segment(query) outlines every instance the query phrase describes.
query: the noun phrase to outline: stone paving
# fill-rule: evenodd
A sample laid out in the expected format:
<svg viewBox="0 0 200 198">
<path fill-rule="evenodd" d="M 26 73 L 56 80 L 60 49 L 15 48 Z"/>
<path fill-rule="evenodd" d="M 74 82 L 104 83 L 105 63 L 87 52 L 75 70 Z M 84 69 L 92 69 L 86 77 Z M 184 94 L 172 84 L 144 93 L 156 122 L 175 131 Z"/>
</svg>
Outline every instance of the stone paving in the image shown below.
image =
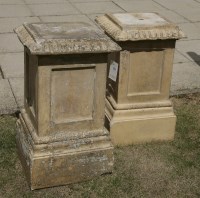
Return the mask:
<svg viewBox="0 0 200 198">
<path fill-rule="evenodd" d="M 200 0 L 117 0 L 0 0 L 0 114 L 8 114 L 13 113 L 20 109 L 23 105 L 23 48 L 17 37 L 13 31 L 14 28 L 20 25 L 24 22 L 48 22 L 77 21 L 88 22 L 95 26 L 94 18 L 107 12 L 113 13 L 116 12 L 156 12 L 170 20 L 178 24 L 187 35 L 187 38 L 177 42 L 174 60 L 174 65 L 171 89 L 171 95 L 200 91 Z"/>
</svg>

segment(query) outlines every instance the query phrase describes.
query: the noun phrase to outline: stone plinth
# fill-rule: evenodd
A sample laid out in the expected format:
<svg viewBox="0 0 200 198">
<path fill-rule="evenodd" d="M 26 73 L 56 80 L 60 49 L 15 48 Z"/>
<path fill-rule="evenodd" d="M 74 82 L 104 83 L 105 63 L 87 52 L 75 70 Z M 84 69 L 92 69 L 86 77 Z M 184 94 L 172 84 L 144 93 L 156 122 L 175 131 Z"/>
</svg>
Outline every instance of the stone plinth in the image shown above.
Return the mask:
<svg viewBox="0 0 200 198">
<path fill-rule="evenodd" d="M 96 20 L 109 36 L 117 42 L 123 50 L 121 52 L 113 53 L 109 56 L 109 63 L 107 83 L 107 94 L 106 107 L 107 127 L 110 131 L 112 141 L 116 145 L 126 145 L 135 143 L 146 142 L 157 140 L 172 140 L 174 136 L 176 120 L 171 103 L 169 99 L 169 93 L 172 73 L 173 59 L 176 40 L 184 36 L 183 32 L 175 25 L 155 13 L 120 13 L 118 14 L 108 14 L 98 17 Z"/>
<path fill-rule="evenodd" d="M 112 41 L 100 31 L 85 23 L 34 23 L 22 25 L 15 30 L 20 40 L 24 46 L 25 70 L 25 99 L 24 97 L 25 108 L 21 112 L 18 122 L 17 143 L 20 157 L 32 190 L 35 189 L 67 184 L 87 180 L 99 175 L 112 171 L 113 161 L 113 147 L 110 141 L 108 132 L 104 127 L 104 117 L 107 59 L 108 53 L 120 50 L 120 47 Z"/>
</svg>

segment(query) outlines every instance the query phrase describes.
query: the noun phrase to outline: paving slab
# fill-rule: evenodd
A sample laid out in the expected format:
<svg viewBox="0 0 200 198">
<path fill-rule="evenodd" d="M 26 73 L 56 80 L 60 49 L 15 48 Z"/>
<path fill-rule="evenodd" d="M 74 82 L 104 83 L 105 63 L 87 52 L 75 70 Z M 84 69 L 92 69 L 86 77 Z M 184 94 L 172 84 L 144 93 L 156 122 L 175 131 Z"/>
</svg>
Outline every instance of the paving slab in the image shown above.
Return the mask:
<svg viewBox="0 0 200 198">
<path fill-rule="evenodd" d="M 0 61 L 1 69 L 3 73 L 3 77 L 6 78 L 23 77 L 24 75 L 24 56 L 23 52 L 19 53 L 10 53 L 0 54 Z"/>
<path fill-rule="evenodd" d="M 178 41 L 176 45 L 176 49 L 182 54 L 188 58 L 188 59 L 192 61 L 196 61 L 199 62 L 200 60 L 200 40 L 191 40 L 187 41 Z"/>
<path fill-rule="evenodd" d="M 13 33 L 13 29 L 19 26 L 25 22 L 40 22 L 40 19 L 37 17 L 17 17 L 12 18 L 0 18 L 0 33 Z"/>
<path fill-rule="evenodd" d="M 152 1 L 147 0 L 143 0 L 139 1 L 139 0 L 134 1 L 126 0 L 113 0 L 115 3 L 123 9 L 127 11 L 128 12 L 157 12 L 161 13 L 165 11 L 165 9 L 163 7 L 156 3 Z"/>
<path fill-rule="evenodd" d="M 179 12 L 180 14 L 192 22 L 200 22 L 200 8 L 197 8 L 193 10 L 181 11 Z"/>
<path fill-rule="evenodd" d="M 182 23 L 186 23 L 190 21 L 188 20 L 182 16 L 178 14 L 173 11 L 169 10 L 165 9 L 167 10 L 158 11 L 159 14 L 172 22 L 178 24 Z"/>
<path fill-rule="evenodd" d="M 196 22 L 195 24 L 200 30 L 200 22 Z"/>
<path fill-rule="evenodd" d="M 13 33 L 8 33 L 6 34 L 0 34 L 0 53 L 17 52 L 22 52 L 23 50 L 23 45 L 22 45 L 17 37 L 17 35 Z"/>
<path fill-rule="evenodd" d="M 42 16 L 40 17 L 41 21 L 46 22 L 78 22 L 76 21 L 81 22 L 85 22 L 95 26 L 95 23 L 89 18 L 85 15 L 69 15 L 67 16 Z"/>
<path fill-rule="evenodd" d="M 22 0 L 0 0 L 0 4 L 24 4 L 24 1 Z"/>
<path fill-rule="evenodd" d="M 199 2 L 198 2 L 194 0 L 161 0 L 153 0 L 156 2 L 160 4 L 168 9 L 172 10 L 183 16 L 187 19 L 193 22 L 198 21 L 200 21 L 200 6 Z"/>
<path fill-rule="evenodd" d="M 67 0 L 70 2 L 79 2 L 83 3 L 88 2 L 104 2 L 113 1 L 111 0 Z"/>
<path fill-rule="evenodd" d="M 9 80 L 12 90 L 14 94 L 17 105 L 20 110 L 24 105 L 24 78 L 10 78 Z"/>
<path fill-rule="evenodd" d="M 35 16 L 39 16 L 58 15 L 65 15 L 76 14 L 80 14 L 78 10 L 73 7 L 70 3 L 66 2 L 67 3 L 47 4 L 30 4 L 28 5 L 30 9 L 31 9 Z"/>
<path fill-rule="evenodd" d="M 200 91 L 200 65 L 197 64 L 193 62 L 187 62 L 189 63 L 184 63 L 174 64 L 173 71 L 171 87 L 171 95 L 181 94 L 193 92 Z"/>
<path fill-rule="evenodd" d="M 109 13 L 120 12 L 124 12 L 124 10 L 122 9 L 114 3 L 112 2 L 86 2 L 84 3 L 74 3 L 75 6 L 81 13 L 86 14 L 104 13 Z"/>
<path fill-rule="evenodd" d="M 183 40 L 185 40 L 200 39 L 200 26 L 199 28 L 198 24 L 194 23 L 183 23 L 178 25 L 180 26 L 180 27 L 187 36 L 188 37 Z M 200 10 L 199 11 L 200 13 Z"/>
<path fill-rule="evenodd" d="M 41 4 L 46 3 L 44 4 L 55 3 L 64 3 L 67 1 L 65 0 L 24 0 L 26 4 Z"/>
<path fill-rule="evenodd" d="M 176 11 L 180 10 L 184 10 L 193 9 L 197 7 L 195 6 L 199 6 L 197 2 L 194 0 L 169 0 L 165 1 L 167 0 L 154 0 L 152 1 L 156 2 L 161 5 L 171 10 L 176 10 Z"/>
<path fill-rule="evenodd" d="M 33 15 L 29 8 L 25 5 L 1 5 L 0 8 L 0 17 L 18 17 L 27 16 L 31 16 Z"/>
<path fill-rule="evenodd" d="M 1 89 L 0 94 L 0 115 L 5 114 L 11 114 L 17 111 L 17 105 L 14 97 L 9 83 L 7 79 L 1 79 L 0 82 L 0 91 Z"/>
<path fill-rule="evenodd" d="M 188 38 L 184 40 L 177 41 L 176 49 L 174 59 L 174 64 L 171 91 L 171 94 L 177 94 L 200 91 L 200 0 L 117 0 L 36 0 L 0 0 L 0 66 L 4 76 L 6 79 L 2 79 L 1 72 L 0 73 L 0 114 L 8 113 L 12 113 L 16 111 L 18 107 L 22 108 L 23 104 L 24 85 L 23 78 L 24 74 L 23 61 L 23 47 L 16 36 L 13 32 L 14 28 L 20 25 L 24 22 L 62 22 L 66 21 L 69 22 L 80 21 L 90 23 L 95 26 L 94 19 L 98 16 L 108 12 L 157 12 L 174 23 L 178 23 L 182 30 L 187 34 Z"/>
<path fill-rule="evenodd" d="M 175 49 L 174 58 L 174 63 L 180 63 L 189 62 L 193 62 L 187 58 L 181 54 L 181 53 L 176 50 Z"/>
</svg>

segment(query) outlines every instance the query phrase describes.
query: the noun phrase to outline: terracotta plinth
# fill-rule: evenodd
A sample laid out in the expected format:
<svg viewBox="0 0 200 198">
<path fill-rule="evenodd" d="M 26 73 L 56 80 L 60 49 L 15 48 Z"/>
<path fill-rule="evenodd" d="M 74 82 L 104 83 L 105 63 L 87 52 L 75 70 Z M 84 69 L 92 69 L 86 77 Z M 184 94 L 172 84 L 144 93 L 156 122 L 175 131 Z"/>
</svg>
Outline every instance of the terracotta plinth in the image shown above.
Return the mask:
<svg viewBox="0 0 200 198">
<path fill-rule="evenodd" d="M 18 122 L 17 143 L 20 157 L 26 173 L 31 189 L 35 189 L 66 184 L 78 182 L 90 179 L 98 175 L 112 171 L 113 161 L 113 147 L 110 141 L 108 132 L 104 127 L 105 88 L 106 84 L 107 56 L 109 52 L 120 50 L 119 46 L 113 42 L 99 30 L 93 28 L 89 25 L 84 23 L 33 23 L 31 24 L 24 24 L 15 30 L 20 40 L 24 46 L 25 68 L 25 98 L 24 102 L 25 107 L 21 112 Z"/>
<path fill-rule="evenodd" d="M 184 36 L 182 31 L 175 25 L 155 13 L 121 13 L 117 14 L 108 14 L 98 17 L 96 20 L 109 36 L 119 44 L 123 51 L 116 53 L 112 53 L 109 57 L 109 63 L 107 83 L 106 115 L 107 119 L 107 127 L 110 131 L 112 142 L 116 145 L 126 145 L 135 143 L 148 142 L 156 140 L 172 140 L 174 137 L 176 118 L 174 114 L 172 105 L 169 99 L 169 93 L 172 73 L 173 59 L 176 40 Z"/>
</svg>

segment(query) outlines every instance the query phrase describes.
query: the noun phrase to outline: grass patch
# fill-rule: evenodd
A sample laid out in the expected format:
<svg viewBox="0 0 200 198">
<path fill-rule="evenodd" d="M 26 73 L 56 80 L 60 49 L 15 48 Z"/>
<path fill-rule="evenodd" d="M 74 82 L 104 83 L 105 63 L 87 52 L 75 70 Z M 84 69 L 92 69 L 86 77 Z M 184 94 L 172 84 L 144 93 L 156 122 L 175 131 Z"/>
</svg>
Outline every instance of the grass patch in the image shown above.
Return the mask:
<svg viewBox="0 0 200 198">
<path fill-rule="evenodd" d="M 16 154 L 15 135 L 15 117 L 9 116 L 4 116 L 0 117 L 0 197 L 16 197 L 29 197 L 33 198 L 46 197 L 50 198 L 57 197 L 81 197 L 90 198 L 101 197 L 105 198 L 120 197 L 126 198 L 133 197 L 181 197 L 200 197 L 200 108 L 200 94 L 192 94 L 172 98 L 177 117 L 177 121 L 175 139 L 173 142 L 164 142 L 144 144 L 115 149 L 115 161 L 114 170 L 112 174 L 102 176 L 90 181 L 82 183 L 32 191 L 30 191 L 24 176 L 21 165 Z"/>
<path fill-rule="evenodd" d="M 15 166 L 17 159 L 16 151 L 15 138 L 15 118 L 11 116 L 1 116 L 0 119 L 0 189 L 4 189 L 3 187 L 7 185 L 13 178 L 13 177 L 15 174 Z M 0 194 L 1 196 L 1 192 L 0 190 Z"/>
</svg>

